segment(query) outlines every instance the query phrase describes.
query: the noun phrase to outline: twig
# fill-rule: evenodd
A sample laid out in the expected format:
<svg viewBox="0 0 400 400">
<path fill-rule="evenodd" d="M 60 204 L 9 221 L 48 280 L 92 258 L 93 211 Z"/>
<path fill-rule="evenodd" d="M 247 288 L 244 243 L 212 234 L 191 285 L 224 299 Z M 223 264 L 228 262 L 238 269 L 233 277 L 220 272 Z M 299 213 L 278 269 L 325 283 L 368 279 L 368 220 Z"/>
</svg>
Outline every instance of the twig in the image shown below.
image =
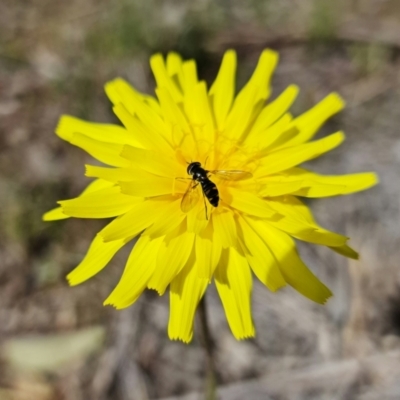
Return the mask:
<svg viewBox="0 0 400 400">
<path fill-rule="evenodd" d="M 212 339 L 208 323 L 205 297 L 204 295 L 199 304 L 198 311 L 200 324 L 201 338 L 206 354 L 206 381 L 205 400 L 217 400 L 217 395 L 216 391 L 217 387 L 217 380 L 215 364 L 214 359 L 214 343 Z"/>
</svg>

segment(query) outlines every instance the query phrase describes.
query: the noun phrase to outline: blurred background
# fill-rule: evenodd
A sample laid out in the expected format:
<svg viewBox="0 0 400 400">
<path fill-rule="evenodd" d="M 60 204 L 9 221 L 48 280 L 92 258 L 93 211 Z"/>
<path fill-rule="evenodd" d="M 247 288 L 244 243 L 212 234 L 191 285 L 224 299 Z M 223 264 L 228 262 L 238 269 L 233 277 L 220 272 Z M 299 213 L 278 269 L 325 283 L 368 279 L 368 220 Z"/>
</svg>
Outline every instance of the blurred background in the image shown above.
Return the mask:
<svg viewBox="0 0 400 400">
<path fill-rule="evenodd" d="M 343 129 L 348 137 L 344 145 L 307 166 L 322 173 L 378 172 L 382 183 L 371 190 L 350 196 L 309 201 L 318 221 L 327 228 L 351 236 L 351 245 L 361 252 L 361 261 L 347 260 L 323 247 L 300 244 L 300 251 L 307 264 L 330 286 L 335 295 L 326 306 L 317 306 L 288 288 L 274 295 L 255 281 L 253 303 L 257 338 L 237 343 L 231 334 L 213 285 L 206 295 L 214 346 L 220 399 L 326 400 L 337 399 L 373 400 L 400 399 L 400 233 L 399 222 L 400 194 L 400 101 L 399 78 L 400 52 L 400 2 L 396 0 L 196 0 L 80 0 L 62 1 L 40 0 L 0 0 L 0 400 L 84 400 L 201 399 L 205 374 L 205 356 L 197 335 L 189 346 L 167 340 L 168 298 L 148 291 L 133 307 L 119 312 L 101 305 L 121 274 L 128 252 L 121 252 L 103 272 L 82 286 L 69 288 L 64 277 L 81 260 L 96 232 L 104 225 L 104 221 L 74 219 L 50 223 L 41 222 L 41 214 L 54 207 L 57 200 L 77 196 L 89 181 L 84 176 L 84 165 L 91 157 L 58 139 L 53 132 L 61 113 L 99 122 L 116 122 L 102 88 L 105 82 L 120 75 L 144 92 L 153 93 L 154 83 L 147 62 L 153 52 L 179 51 L 184 57 L 197 59 L 200 76 L 211 83 L 225 49 L 236 48 L 239 57 L 238 88 L 248 79 L 263 47 L 279 50 L 281 59 L 273 81 L 274 97 L 292 82 L 302 89 L 292 111 L 296 116 L 334 90 L 346 99 L 348 107 L 325 126 L 320 135 Z"/>
</svg>

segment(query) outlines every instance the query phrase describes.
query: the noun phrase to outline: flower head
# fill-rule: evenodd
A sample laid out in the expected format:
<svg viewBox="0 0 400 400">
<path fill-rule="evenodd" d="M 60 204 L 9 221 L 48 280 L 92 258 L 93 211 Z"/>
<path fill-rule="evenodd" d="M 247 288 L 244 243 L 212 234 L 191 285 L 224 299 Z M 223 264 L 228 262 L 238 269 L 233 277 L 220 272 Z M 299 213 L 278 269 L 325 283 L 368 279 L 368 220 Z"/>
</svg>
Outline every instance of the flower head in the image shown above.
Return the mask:
<svg viewBox="0 0 400 400">
<path fill-rule="evenodd" d="M 344 101 L 336 94 L 330 94 L 309 111 L 295 118 L 288 111 L 298 92 L 298 86 L 291 85 L 273 101 L 266 104 L 270 94 L 270 79 L 279 57 L 271 50 L 263 51 L 251 79 L 235 97 L 236 53 L 230 50 L 225 53 L 217 78 L 210 89 L 198 77 L 194 60 L 183 61 L 179 55 L 170 52 L 165 61 L 159 53 L 151 57 L 150 64 L 157 83 L 156 98 L 136 91 L 125 81 L 118 78 L 106 84 L 105 89 L 123 126 L 88 122 L 66 115 L 62 117 L 56 129 L 58 136 L 85 151 L 109 167 L 86 165 L 86 176 L 95 178 L 78 198 L 58 202 L 61 206 L 43 215 L 46 221 L 71 217 L 84 218 L 116 218 L 96 235 L 84 259 L 67 277 L 71 286 L 81 283 L 99 272 L 122 246 L 137 238 L 120 281 L 104 303 L 120 309 L 132 305 L 146 288 L 154 289 L 161 295 L 170 286 L 170 316 L 168 330 L 171 339 L 191 341 L 195 310 L 209 283 L 214 280 L 233 334 L 238 339 L 254 336 L 255 332 L 251 314 L 252 273 L 271 290 L 275 291 L 288 284 L 308 298 L 318 303 L 325 303 L 332 293 L 306 266 L 298 255 L 293 238 L 325 246 L 347 257 L 357 258 L 357 253 L 346 244 L 348 238 L 318 226 L 308 207 L 297 197 L 321 197 L 347 194 L 368 188 L 377 183 L 377 177 L 373 172 L 339 176 L 324 176 L 296 166 L 336 148 L 345 138 L 341 131 L 318 140 L 311 139 L 325 121 L 344 107 Z M 200 175 L 193 174 L 194 161 Z"/>
</svg>

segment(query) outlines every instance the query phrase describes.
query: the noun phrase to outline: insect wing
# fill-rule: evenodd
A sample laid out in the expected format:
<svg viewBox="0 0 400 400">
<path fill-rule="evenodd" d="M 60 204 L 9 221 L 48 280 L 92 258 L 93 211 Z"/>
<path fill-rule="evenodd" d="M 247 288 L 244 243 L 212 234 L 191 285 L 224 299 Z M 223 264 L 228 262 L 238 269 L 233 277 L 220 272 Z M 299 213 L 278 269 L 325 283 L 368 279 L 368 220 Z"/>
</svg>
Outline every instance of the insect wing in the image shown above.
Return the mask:
<svg viewBox="0 0 400 400">
<path fill-rule="evenodd" d="M 236 181 L 249 179 L 253 176 L 250 172 L 238 170 L 215 170 L 209 172 L 211 173 L 222 179 L 228 180 L 232 180 Z"/>
<path fill-rule="evenodd" d="M 182 198 L 181 205 L 181 210 L 186 213 L 190 211 L 197 203 L 199 199 L 199 192 L 197 189 L 198 184 L 194 182 L 190 182 L 188 188 Z"/>
</svg>

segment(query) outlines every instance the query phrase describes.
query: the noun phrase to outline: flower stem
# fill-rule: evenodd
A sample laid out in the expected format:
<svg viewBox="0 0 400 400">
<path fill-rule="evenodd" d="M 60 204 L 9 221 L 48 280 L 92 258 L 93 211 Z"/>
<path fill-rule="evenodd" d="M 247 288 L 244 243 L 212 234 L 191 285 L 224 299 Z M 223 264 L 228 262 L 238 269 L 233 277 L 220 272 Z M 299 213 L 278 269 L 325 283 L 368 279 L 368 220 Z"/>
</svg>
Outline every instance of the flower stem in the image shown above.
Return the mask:
<svg viewBox="0 0 400 400">
<path fill-rule="evenodd" d="M 217 377 L 214 359 L 214 343 L 212 339 L 209 327 L 207 316 L 207 311 L 205 297 L 204 295 L 200 301 L 198 309 L 200 324 L 201 338 L 206 354 L 206 370 L 205 393 L 205 400 L 217 400 L 217 395 L 216 391 L 217 387 Z"/>
</svg>

